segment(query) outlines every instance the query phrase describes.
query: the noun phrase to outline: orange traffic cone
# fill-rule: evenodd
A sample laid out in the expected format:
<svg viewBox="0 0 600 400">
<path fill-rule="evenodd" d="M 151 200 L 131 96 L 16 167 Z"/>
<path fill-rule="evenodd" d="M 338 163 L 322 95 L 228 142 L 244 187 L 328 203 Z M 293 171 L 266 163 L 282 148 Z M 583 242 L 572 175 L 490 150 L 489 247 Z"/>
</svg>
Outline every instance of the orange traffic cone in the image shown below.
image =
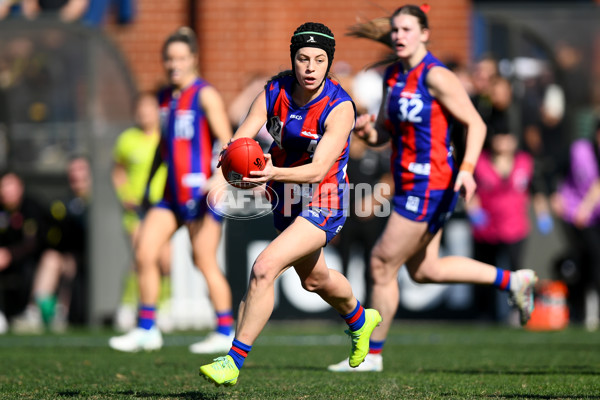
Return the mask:
<svg viewBox="0 0 600 400">
<path fill-rule="evenodd" d="M 561 330 L 567 327 L 569 322 L 569 310 L 567 304 L 567 299 L 568 289 L 564 282 L 558 281 L 543 280 L 539 282 L 536 289 L 535 308 L 530 319 L 524 328 L 534 331 L 552 331 Z"/>
</svg>

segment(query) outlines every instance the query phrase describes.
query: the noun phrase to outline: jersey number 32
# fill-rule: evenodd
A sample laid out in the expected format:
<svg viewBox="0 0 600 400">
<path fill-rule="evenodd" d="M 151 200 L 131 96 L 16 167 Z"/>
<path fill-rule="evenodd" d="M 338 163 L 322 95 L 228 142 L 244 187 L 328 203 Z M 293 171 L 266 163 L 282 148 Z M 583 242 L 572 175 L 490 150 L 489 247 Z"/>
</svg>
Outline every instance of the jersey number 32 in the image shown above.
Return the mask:
<svg viewBox="0 0 600 400">
<path fill-rule="evenodd" d="M 401 97 L 399 100 L 399 108 L 398 119 L 403 122 L 419 123 L 422 122 L 422 118 L 419 114 L 423 108 L 423 101 L 418 98 L 411 98 Z"/>
</svg>

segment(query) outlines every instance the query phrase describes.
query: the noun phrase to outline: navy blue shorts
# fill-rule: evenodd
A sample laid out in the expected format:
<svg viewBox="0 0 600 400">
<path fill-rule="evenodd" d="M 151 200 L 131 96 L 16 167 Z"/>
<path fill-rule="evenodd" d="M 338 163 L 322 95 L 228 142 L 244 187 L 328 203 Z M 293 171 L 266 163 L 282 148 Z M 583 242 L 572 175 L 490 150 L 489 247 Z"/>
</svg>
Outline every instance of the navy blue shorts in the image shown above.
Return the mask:
<svg viewBox="0 0 600 400">
<path fill-rule="evenodd" d="M 287 228 L 294 221 L 297 216 L 304 218 L 326 233 L 326 245 L 341 231 L 346 219 L 343 209 L 335 209 L 312 207 L 303 210 L 298 214 L 286 216 L 276 211 L 273 212 L 274 221 L 274 225 L 277 230 L 281 232 Z"/>
<path fill-rule="evenodd" d="M 401 192 L 397 192 L 393 199 L 393 203 L 394 211 L 406 218 L 415 221 L 424 222 L 428 222 L 428 231 L 434 234 L 442 227 L 450 217 L 456 205 L 459 193 L 454 191 L 452 187 L 445 190 L 433 190 L 426 193 L 413 191 Z"/>
</svg>

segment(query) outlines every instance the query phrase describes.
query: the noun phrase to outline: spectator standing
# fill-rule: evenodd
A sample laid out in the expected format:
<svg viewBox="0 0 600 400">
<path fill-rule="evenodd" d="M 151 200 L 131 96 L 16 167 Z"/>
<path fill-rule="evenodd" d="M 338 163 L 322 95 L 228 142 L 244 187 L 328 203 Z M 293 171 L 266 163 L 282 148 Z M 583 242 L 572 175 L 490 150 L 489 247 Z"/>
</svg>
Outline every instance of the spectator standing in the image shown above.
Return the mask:
<svg viewBox="0 0 600 400">
<path fill-rule="evenodd" d="M 552 206 L 555 213 L 564 223 L 566 236 L 580 270 L 578 282 L 573 282 L 570 292 L 571 302 L 578 302 L 577 298 L 581 293 L 585 293 L 585 305 L 584 316 L 587 329 L 597 330 L 600 322 L 599 318 L 600 258 L 600 121 L 596 127 L 593 140 L 579 139 L 570 146 L 570 158 L 568 171 L 552 198 Z"/>
<path fill-rule="evenodd" d="M 467 204 L 468 215 L 472 225 L 474 244 L 474 258 L 482 262 L 509 269 L 522 264 L 523 247 L 530 230 L 529 222 L 530 186 L 533 174 L 533 159 L 528 153 L 518 150 L 518 139 L 505 125 L 493 128 L 489 134 L 489 147 L 483 150 L 474 172 L 474 176 L 478 189 L 471 202 Z M 496 292 L 487 287 L 476 287 L 478 307 L 480 311 L 492 312 L 496 319 L 500 318 L 496 311 Z"/>
</svg>

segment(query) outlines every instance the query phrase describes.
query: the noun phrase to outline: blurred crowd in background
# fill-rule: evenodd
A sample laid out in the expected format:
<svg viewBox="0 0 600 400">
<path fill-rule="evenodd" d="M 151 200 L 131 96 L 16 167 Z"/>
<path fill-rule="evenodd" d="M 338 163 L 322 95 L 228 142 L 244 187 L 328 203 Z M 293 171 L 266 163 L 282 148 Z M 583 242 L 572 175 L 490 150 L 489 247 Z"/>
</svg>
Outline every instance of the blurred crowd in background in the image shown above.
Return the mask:
<svg viewBox="0 0 600 400">
<path fill-rule="evenodd" d="M 510 60 L 497 58 L 490 52 L 467 65 L 450 58 L 443 60 L 460 78 L 488 127 L 488 137 L 474 175 L 479 185 L 475 200 L 458 208 L 452 220 L 468 231 L 465 240 L 454 240 L 447 229 L 445 251 L 465 254 L 503 268 L 523 268 L 531 236 L 538 235 L 537 252 L 553 252 L 556 238 L 565 246 L 542 274 L 560 301 L 566 301 L 570 322 L 583 323 L 590 331 L 598 329 L 600 310 L 600 109 L 592 100 L 590 67 L 581 48 L 562 40 L 552 50 L 553 62 L 533 56 Z M 39 43 L 20 36 L 0 44 L 0 151 L 11 156 L 1 161 L 0 190 L 0 332 L 33 333 L 48 329 L 62 333 L 68 325 L 87 325 L 89 270 L 89 211 L 98 194 L 93 192 L 92 168 L 98 153 L 77 131 L 87 111 L 69 106 L 73 98 L 85 97 L 81 83 L 88 78 L 70 73 L 81 60 L 81 43 L 66 47 L 62 32 L 50 31 Z M 0 19 L 36 18 L 45 13 L 66 23 L 76 20 L 98 28 L 111 2 L 92 0 L 47 1 L 35 0 L 0 0 Z M 381 66 L 355 72 L 343 59 L 334 61 L 332 74 L 352 96 L 360 112 L 377 113 L 381 99 Z M 355 250 L 360 248 L 364 265 L 368 264 L 369 252 L 386 221 L 371 214 L 366 216 L 351 215 L 332 246 L 339 254 L 346 273 Z M 362 141 L 352 140 L 347 174 L 352 183 L 393 183 L 389 173 L 389 148 L 368 148 Z M 111 164 L 113 197 L 119 198 L 126 218 L 136 219 L 137 205 L 124 194 L 128 164 L 113 138 L 114 151 L 101 153 Z M 123 331 L 135 324 L 136 291 L 134 280 L 127 272 L 130 260 L 123 260 L 123 291 L 113 322 Z M 511 323 L 512 315 L 499 305 L 495 289 L 474 288 L 475 319 Z M 232 127 L 236 128 L 243 119 L 251 103 L 269 77 L 257 72 L 227 107 Z M 158 104 L 146 100 L 144 110 L 128 115 L 134 127 L 158 134 Z M 119 21 L 134 23 L 132 0 L 115 2 Z M 458 149 L 465 134 L 458 123 L 452 135 Z M 46 122 L 43 139 L 36 136 L 35 122 Z M 28 166 L 33 164 L 47 172 L 42 181 Z M 271 138 L 265 130 L 257 138 L 266 149 Z M 376 206 L 372 199 L 363 198 L 362 210 Z M 156 134 L 145 155 L 153 156 Z M 165 267 L 164 275 L 169 276 L 169 266 Z M 365 268 L 364 281 L 370 280 Z M 12 139 L 23 132 L 18 142 Z"/>
</svg>

